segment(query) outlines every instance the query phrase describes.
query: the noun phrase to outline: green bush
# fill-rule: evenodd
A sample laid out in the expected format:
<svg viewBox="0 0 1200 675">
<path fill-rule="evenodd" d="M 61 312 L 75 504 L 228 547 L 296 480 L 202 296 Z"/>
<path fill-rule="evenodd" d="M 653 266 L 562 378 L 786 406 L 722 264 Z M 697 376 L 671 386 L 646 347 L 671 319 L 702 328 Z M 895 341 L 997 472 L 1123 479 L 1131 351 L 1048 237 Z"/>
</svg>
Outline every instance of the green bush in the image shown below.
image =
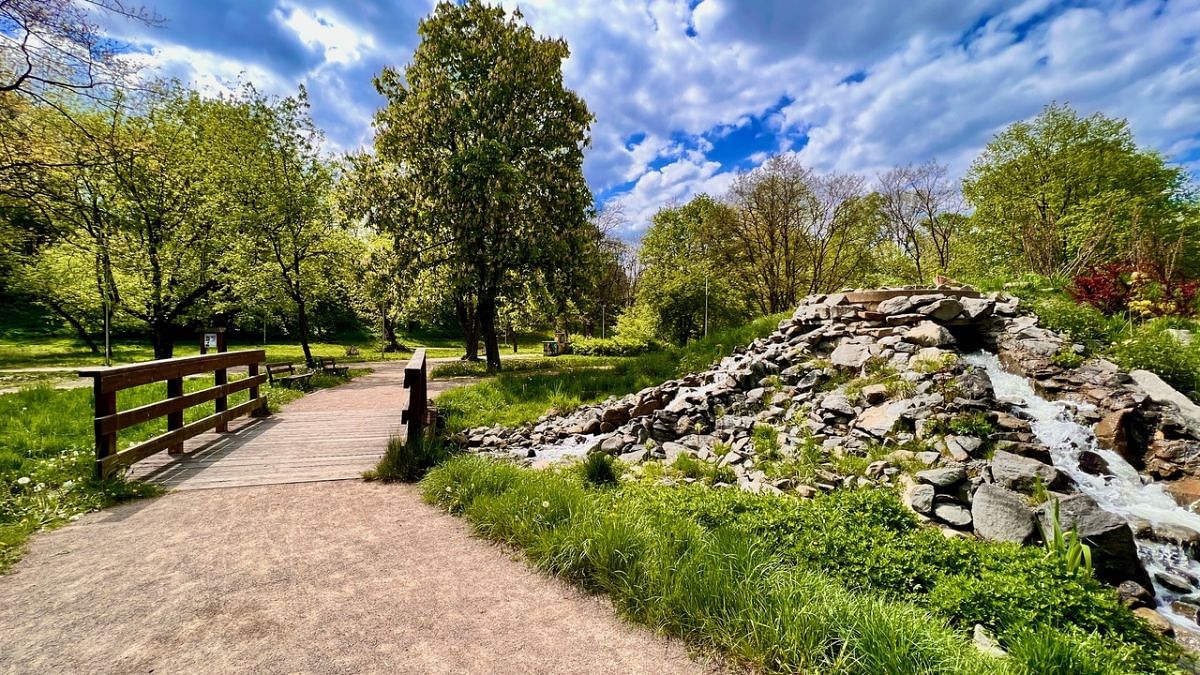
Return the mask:
<svg viewBox="0 0 1200 675">
<path fill-rule="evenodd" d="M 1127 323 L 1123 317 L 1109 317 L 1093 306 L 1086 304 L 1078 304 L 1068 297 L 1061 295 L 1055 295 L 1037 299 L 1032 304 L 1032 308 L 1039 318 L 1041 325 L 1051 330 L 1068 335 L 1073 340 L 1093 351 L 1105 349 L 1125 331 Z"/>
<path fill-rule="evenodd" d="M 838 491 L 809 500 L 692 485 L 675 488 L 629 482 L 614 490 L 588 490 L 582 480 L 470 457 L 454 459 L 432 472 L 423 483 L 425 498 L 452 511 L 463 511 L 485 535 L 523 546 L 538 566 L 608 594 L 632 617 L 707 646 L 715 646 L 770 671 L 937 672 L 1170 672 L 1178 651 L 1174 645 L 1154 633 L 1119 602 L 1114 591 L 1086 574 L 1070 574 L 1033 547 L 943 537 L 936 529 L 921 527 L 893 494 L 881 490 Z M 992 629 L 1013 657 L 1002 662 L 977 655 L 965 639 L 976 622 Z"/>
<path fill-rule="evenodd" d="M 660 345 L 653 341 L 632 339 L 618 336 L 609 338 L 579 338 L 571 341 L 571 353 L 583 356 L 635 356 L 660 349 Z"/>
<path fill-rule="evenodd" d="M 1172 386 L 1189 395 L 1194 395 L 1200 388 L 1200 345 L 1183 345 L 1165 331 L 1170 324 L 1162 321 L 1153 321 L 1139 327 L 1131 338 L 1116 343 L 1113 347 L 1112 357 L 1123 369 L 1144 369 L 1153 372 Z"/>
<path fill-rule="evenodd" d="M 387 448 L 383 457 L 374 469 L 365 473 L 364 478 L 368 480 L 415 482 L 421 479 L 430 469 L 446 460 L 451 453 L 440 439 L 434 438 L 419 442 L 408 443 L 402 436 L 392 436 L 389 441 Z"/>
</svg>

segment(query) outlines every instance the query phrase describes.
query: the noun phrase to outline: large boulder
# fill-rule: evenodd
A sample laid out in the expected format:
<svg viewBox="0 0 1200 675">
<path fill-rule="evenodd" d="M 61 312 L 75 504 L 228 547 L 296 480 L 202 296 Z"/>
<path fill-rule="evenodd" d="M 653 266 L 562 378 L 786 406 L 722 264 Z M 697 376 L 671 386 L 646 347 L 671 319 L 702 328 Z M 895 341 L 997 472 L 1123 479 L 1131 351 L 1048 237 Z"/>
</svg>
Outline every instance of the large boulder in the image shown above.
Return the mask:
<svg viewBox="0 0 1200 675">
<path fill-rule="evenodd" d="M 1040 481 L 1047 489 L 1057 487 L 1064 481 L 1060 471 L 1052 466 L 1033 459 L 1002 450 L 996 450 L 992 458 L 991 469 L 994 480 L 1001 485 L 1019 491 L 1029 491 Z"/>
<path fill-rule="evenodd" d="M 923 321 L 908 330 L 904 337 L 906 341 L 926 347 L 938 347 L 951 346 L 955 344 L 955 339 L 948 329 L 932 321 Z"/>
<path fill-rule="evenodd" d="M 975 492 L 971 506 L 971 512 L 975 532 L 984 539 L 1020 543 L 1024 543 L 1032 537 L 1035 528 L 1033 511 L 1027 504 L 1023 496 L 994 484 L 983 484 Z"/>
<path fill-rule="evenodd" d="M 1064 533 L 1075 527 L 1081 539 L 1091 547 L 1094 570 L 1097 577 L 1113 585 L 1132 580 L 1148 588 L 1153 586 L 1139 559 L 1133 531 L 1127 523 L 1119 517 L 1102 509 L 1088 495 L 1076 494 L 1059 500 L 1059 521 Z M 1037 517 L 1044 531 L 1050 532 L 1054 509 L 1052 501 L 1038 507 Z"/>
</svg>

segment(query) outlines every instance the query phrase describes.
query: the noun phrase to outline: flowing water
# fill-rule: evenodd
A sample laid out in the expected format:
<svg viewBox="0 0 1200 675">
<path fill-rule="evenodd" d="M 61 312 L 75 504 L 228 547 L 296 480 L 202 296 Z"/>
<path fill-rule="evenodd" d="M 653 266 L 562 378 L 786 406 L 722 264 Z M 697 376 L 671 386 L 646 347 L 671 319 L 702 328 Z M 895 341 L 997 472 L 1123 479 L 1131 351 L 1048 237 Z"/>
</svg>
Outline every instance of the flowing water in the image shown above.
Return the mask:
<svg viewBox="0 0 1200 675">
<path fill-rule="evenodd" d="M 1086 407 L 1068 402 L 1048 400 L 1038 394 L 1025 377 L 1007 371 L 994 353 L 978 352 L 964 356 L 964 360 L 985 370 L 990 378 L 998 399 L 1014 403 L 1028 418 L 1033 433 L 1041 443 L 1049 448 L 1053 464 L 1072 479 L 1080 491 L 1092 498 L 1101 508 L 1126 520 L 1138 532 L 1141 522 L 1156 527 L 1184 528 L 1200 533 L 1200 515 L 1182 508 L 1157 484 L 1144 482 L 1136 470 L 1116 452 L 1099 447 L 1092 429 L 1075 421 L 1070 409 Z M 1170 602 L 1184 595 L 1164 587 L 1156 578 L 1156 573 L 1167 572 L 1200 581 L 1200 563 L 1190 558 L 1182 546 L 1139 539 L 1137 543 L 1140 558 L 1154 583 L 1160 611 L 1175 623 L 1196 630 L 1196 625 L 1171 611 Z M 1094 451 L 1107 462 L 1109 475 L 1096 476 L 1085 472 L 1080 467 L 1080 454 L 1086 450 Z M 1193 594 L 1197 590 L 1193 580 Z"/>
</svg>

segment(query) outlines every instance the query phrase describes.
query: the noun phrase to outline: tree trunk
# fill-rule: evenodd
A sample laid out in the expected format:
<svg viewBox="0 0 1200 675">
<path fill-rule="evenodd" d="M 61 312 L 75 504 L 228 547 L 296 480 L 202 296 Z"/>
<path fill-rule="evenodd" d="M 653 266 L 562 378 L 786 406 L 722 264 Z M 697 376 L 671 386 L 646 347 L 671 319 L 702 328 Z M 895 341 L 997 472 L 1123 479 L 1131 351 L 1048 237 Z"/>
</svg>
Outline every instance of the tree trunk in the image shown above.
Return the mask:
<svg viewBox="0 0 1200 675">
<path fill-rule="evenodd" d="M 309 329 L 306 308 L 306 303 L 302 298 L 296 300 L 297 306 L 297 317 L 298 331 L 306 365 L 311 367 L 314 363 L 309 342 Z"/>
<path fill-rule="evenodd" d="M 58 303 L 53 301 L 47 301 L 49 308 L 66 321 L 75 331 L 80 340 L 86 344 L 92 354 L 100 354 L 101 350 L 95 341 L 88 333 L 83 323 L 67 312 L 64 307 Z"/>
<path fill-rule="evenodd" d="M 151 337 L 155 359 L 165 359 L 173 357 L 173 349 L 174 345 L 171 333 L 171 327 L 169 323 L 160 321 L 155 321 L 151 327 Z"/>
<path fill-rule="evenodd" d="M 485 347 L 486 363 L 488 372 L 494 372 L 499 370 L 501 366 L 496 325 L 496 299 L 487 295 L 481 295 L 478 305 L 477 313 Z"/>
<path fill-rule="evenodd" d="M 382 318 L 383 338 L 385 346 L 383 351 L 391 353 L 404 351 L 404 347 L 398 342 L 395 329 L 395 322 L 390 318 L 388 308 L 385 307 L 381 313 Z"/>
<path fill-rule="evenodd" d="M 461 360 L 468 361 L 479 361 L 479 329 L 478 308 L 470 303 L 466 298 L 456 296 L 455 301 L 456 314 L 464 336 L 465 353 Z"/>
</svg>

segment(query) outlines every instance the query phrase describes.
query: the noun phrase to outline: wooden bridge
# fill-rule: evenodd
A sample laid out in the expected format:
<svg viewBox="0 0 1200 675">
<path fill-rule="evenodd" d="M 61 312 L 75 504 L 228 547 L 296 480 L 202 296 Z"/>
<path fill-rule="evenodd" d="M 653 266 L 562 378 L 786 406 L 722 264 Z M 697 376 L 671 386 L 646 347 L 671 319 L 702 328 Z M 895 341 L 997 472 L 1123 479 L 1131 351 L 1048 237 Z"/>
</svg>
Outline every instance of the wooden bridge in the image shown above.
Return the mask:
<svg viewBox="0 0 1200 675">
<path fill-rule="evenodd" d="M 369 364 L 373 372 L 337 387 L 315 391 L 264 417 L 237 417 L 256 409 L 257 387 L 245 383 L 257 380 L 263 352 L 239 352 L 169 360 L 123 367 L 80 371 L 81 375 L 95 378 L 97 397 L 97 471 L 105 473 L 130 465 L 130 476 L 175 489 L 197 489 L 355 479 L 378 463 L 391 437 L 404 434 L 403 412 L 409 401 L 409 390 L 404 387 L 406 367 L 425 369 L 423 349 L 418 363 L 386 362 Z M 140 383 L 167 381 L 168 399 L 128 411 L 116 412 L 114 386 L 121 389 L 126 382 Z M 120 429 L 156 416 L 168 417 L 168 433 L 116 453 L 116 435 Z M 184 375 L 215 371 L 217 385 L 184 396 L 181 381 Z M 182 424 L 184 408 L 217 399 L 217 413 L 196 422 Z M 227 383 L 223 372 L 240 358 L 249 369 L 249 378 Z M 224 402 L 229 392 L 251 389 L 251 399 L 230 410 Z"/>
</svg>

